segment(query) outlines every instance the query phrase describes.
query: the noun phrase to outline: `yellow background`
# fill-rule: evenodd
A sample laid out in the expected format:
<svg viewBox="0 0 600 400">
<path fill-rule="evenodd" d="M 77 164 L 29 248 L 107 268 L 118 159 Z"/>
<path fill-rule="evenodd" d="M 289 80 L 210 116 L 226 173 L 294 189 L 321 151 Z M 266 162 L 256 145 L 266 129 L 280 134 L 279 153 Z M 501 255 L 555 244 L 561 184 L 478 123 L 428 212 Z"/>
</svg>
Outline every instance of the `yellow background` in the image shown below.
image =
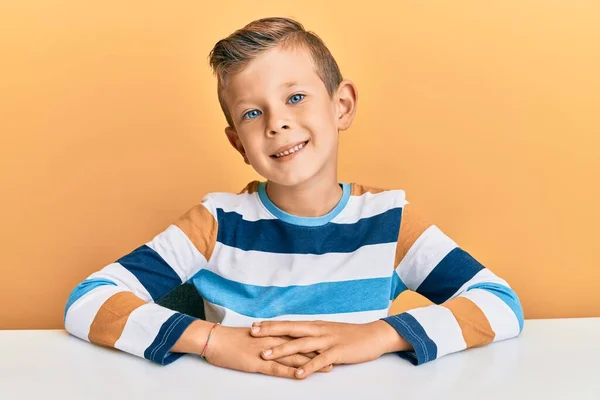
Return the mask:
<svg viewBox="0 0 600 400">
<path fill-rule="evenodd" d="M 257 176 L 229 146 L 223 131 L 225 122 L 218 105 L 215 82 L 207 63 L 207 54 L 217 41 L 255 18 L 277 15 L 297 18 L 326 41 L 346 76 L 359 87 L 358 115 L 352 128 L 341 136 L 339 180 L 406 189 L 410 201 L 419 205 L 457 243 L 514 286 L 523 303 L 526 318 L 600 316 L 600 273 L 598 258 L 600 155 L 600 4 L 596 1 L 366 1 L 257 1 L 116 1 L 102 2 L 19 0 L 0 4 L 0 215 L 1 227 L 0 328 L 62 328 L 63 307 L 72 288 L 86 276 L 146 242 L 210 191 L 237 191 Z M 402 295 L 392 310 L 397 311 L 422 303 L 415 295 Z"/>
</svg>

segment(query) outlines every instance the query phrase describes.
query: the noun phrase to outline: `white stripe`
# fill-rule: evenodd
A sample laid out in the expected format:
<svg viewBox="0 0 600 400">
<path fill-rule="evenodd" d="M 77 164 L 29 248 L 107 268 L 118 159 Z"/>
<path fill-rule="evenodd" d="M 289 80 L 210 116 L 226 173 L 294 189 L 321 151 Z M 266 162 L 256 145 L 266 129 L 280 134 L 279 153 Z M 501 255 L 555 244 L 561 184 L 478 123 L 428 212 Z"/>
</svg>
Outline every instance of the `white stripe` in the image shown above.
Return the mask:
<svg viewBox="0 0 600 400">
<path fill-rule="evenodd" d="M 126 290 L 117 286 L 109 285 L 102 285 L 91 290 L 72 304 L 67 313 L 65 321 L 65 327 L 68 332 L 84 340 L 89 341 L 88 337 L 91 324 L 101 306 L 111 297 L 115 294 Z"/>
<path fill-rule="evenodd" d="M 484 268 L 474 275 L 471 279 L 461 286 L 457 291 L 449 300 L 453 299 L 459 295 L 470 286 L 479 283 L 495 283 L 503 285 L 510 288 L 507 282 L 494 274 L 490 269 Z"/>
<path fill-rule="evenodd" d="M 516 315 L 508 305 L 501 299 L 495 295 L 483 289 L 472 289 L 459 296 L 467 298 L 474 302 L 482 311 L 488 320 L 492 329 L 495 333 L 494 342 L 510 338 L 515 337 L 519 334 L 519 324 Z"/>
<path fill-rule="evenodd" d="M 224 278 L 241 283 L 262 286 L 273 286 L 286 287 L 292 285 L 307 285 L 319 283 L 383 277 L 387 278 L 391 277 L 394 270 L 395 249 L 396 243 L 388 243 L 364 246 L 352 253 L 327 253 L 322 255 L 306 254 L 287 254 L 269 253 L 258 251 L 246 251 L 216 242 L 214 254 L 206 268 Z"/>
<path fill-rule="evenodd" d="M 398 266 L 398 274 L 407 287 L 413 291 L 417 289 L 425 279 L 450 251 L 457 247 L 457 244 L 440 230 L 437 226 L 432 225 L 423 232 L 416 240 Z"/>
<path fill-rule="evenodd" d="M 211 204 L 214 210 L 209 209 L 215 218 L 217 218 L 216 209 L 219 208 L 226 212 L 235 212 L 241 215 L 244 220 L 249 221 L 255 221 L 265 219 L 276 219 L 262 204 L 259 199 L 257 191 L 251 194 L 245 193 L 240 194 L 224 193 L 218 193 L 212 193 L 207 197 L 212 204 Z"/>
<path fill-rule="evenodd" d="M 161 257 L 173 270 L 178 275 L 182 282 L 185 282 L 208 263 L 205 258 L 179 227 L 172 225 L 156 236 L 149 242 L 145 244 L 158 253 Z"/>
<path fill-rule="evenodd" d="M 103 278 L 108 279 L 116 283 L 120 287 L 132 291 L 137 296 L 146 301 L 152 301 L 152 298 L 146 289 L 139 281 L 135 275 L 119 263 L 113 263 L 90 275 L 87 279 L 98 279 Z"/>
<path fill-rule="evenodd" d="M 251 326 L 253 322 L 264 321 L 314 321 L 318 320 L 323 321 L 353 323 L 358 324 L 372 322 L 385 317 L 388 315 L 388 309 L 347 313 L 333 314 L 301 315 L 283 315 L 271 318 L 254 318 L 237 313 L 225 307 L 221 306 L 205 301 L 205 310 L 206 320 L 212 322 L 220 322 L 223 326 L 240 327 L 247 327 Z"/>
<path fill-rule="evenodd" d="M 122 334 L 115 344 L 115 347 L 126 352 L 142 357 L 144 357 L 145 350 L 152 344 L 159 332 L 162 326 L 171 316 L 175 314 L 175 311 L 165 308 L 153 303 L 148 303 L 137 308 L 132 312 L 128 318 Z"/>
<path fill-rule="evenodd" d="M 348 203 L 342 212 L 330 222 L 342 224 L 353 224 L 364 218 L 368 218 L 385 212 L 393 208 L 403 207 L 408 204 L 405 198 L 405 192 L 402 190 L 390 190 L 375 194 L 367 192 L 359 196 L 350 196 Z"/>
<path fill-rule="evenodd" d="M 417 308 L 408 311 L 421 325 L 430 339 L 434 341 L 437 347 L 437 357 L 438 357 L 465 349 L 467 346 L 463 336 L 462 331 L 452 312 L 448 308 L 436 305 L 430 306 Z"/>
</svg>

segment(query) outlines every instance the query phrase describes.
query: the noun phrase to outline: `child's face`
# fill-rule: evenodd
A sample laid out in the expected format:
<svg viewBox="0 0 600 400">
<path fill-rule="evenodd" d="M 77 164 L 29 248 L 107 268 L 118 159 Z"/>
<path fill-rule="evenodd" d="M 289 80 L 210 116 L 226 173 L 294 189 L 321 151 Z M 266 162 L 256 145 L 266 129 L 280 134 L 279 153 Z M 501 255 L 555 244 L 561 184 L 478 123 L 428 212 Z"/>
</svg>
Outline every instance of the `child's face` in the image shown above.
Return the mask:
<svg viewBox="0 0 600 400">
<path fill-rule="evenodd" d="M 331 98 L 316 71 L 309 53 L 302 48 L 294 49 L 275 48 L 265 52 L 251 62 L 241 71 L 229 77 L 223 96 L 235 126 L 226 128 L 226 133 L 232 145 L 243 155 L 245 160 L 261 175 L 270 181 L 286 186 L 293 186 L 321 177 L 335 176 L 337 161 L 338 131 L 348 128 L 353 118 L 356 92 L 352 83 L 345 80 Z M 351 99 L 347 99 L 349 92 Z"/>
</svg>

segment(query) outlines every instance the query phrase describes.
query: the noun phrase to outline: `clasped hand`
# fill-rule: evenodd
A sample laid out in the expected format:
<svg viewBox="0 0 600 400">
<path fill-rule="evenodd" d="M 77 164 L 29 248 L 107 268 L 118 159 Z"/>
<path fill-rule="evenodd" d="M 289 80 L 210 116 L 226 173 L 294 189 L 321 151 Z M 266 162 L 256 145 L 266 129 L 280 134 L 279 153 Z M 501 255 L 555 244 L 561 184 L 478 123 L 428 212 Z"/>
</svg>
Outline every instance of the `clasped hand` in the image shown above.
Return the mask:
<svg viewBox="0 0 600 400">
<path fill-rule="evenodd" d="M 403 349 L 402 340 L 395 330 L 384 321 L 379 321 L 363 324 L 340 323 L 321 321 L 266 321 L 254 323 L 251 329 L 218 326 L 207 350 L 206 358 L 210 363 L 218 366 L 250 372 L 256 372 L 274 376 L 303 379 L 315 372 L 330 372 L 335 364 L 351 364 L 375 360 L 387 352 Z"/>
</svg>

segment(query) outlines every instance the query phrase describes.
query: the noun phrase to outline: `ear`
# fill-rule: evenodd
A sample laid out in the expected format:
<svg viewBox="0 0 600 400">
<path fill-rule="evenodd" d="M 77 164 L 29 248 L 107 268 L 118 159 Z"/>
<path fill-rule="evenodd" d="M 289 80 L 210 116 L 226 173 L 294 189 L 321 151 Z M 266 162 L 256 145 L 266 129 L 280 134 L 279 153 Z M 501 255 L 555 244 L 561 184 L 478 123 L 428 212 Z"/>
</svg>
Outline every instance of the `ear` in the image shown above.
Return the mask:
<svg viewBox="0 0 600 400">
<path fill-rule="evenodd" d="M 225 133 L 230 143 L 242 156 L 246 164 L 250 164 L 246 156 L 244 148 L 242 143 L 240 140 L 235 128 L 229 126 L 225 128 Z"/>
<path fill-rule="evenodd" d="M 336 114 L 338 129 L 343 131 L 350 127 L 354 119 L 356 113 L 358 96 L 356 85 L 351 80 L 343 80 L 339 85 L 336 94 L 336 108 L 337 116 Z"/>
</svg>

